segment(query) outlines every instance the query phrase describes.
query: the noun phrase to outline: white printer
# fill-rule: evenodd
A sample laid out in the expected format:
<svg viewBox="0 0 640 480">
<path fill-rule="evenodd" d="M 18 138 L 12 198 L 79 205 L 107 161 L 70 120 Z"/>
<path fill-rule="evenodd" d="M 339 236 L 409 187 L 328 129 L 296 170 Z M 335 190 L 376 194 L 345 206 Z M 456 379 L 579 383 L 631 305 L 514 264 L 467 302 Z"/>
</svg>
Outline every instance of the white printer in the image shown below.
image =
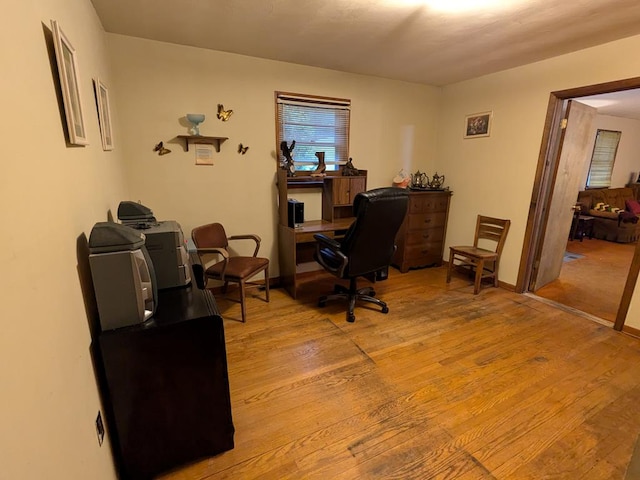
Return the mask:
<svg viewBox="0 0 640 480">
<path fill-rule="evenodd" d="M 183 233 L 178 222 L 172 220 L 164 221 L 157 221 L 149 208 L 139 203 L 127 201 L 122 201 L 118 209 L 118 219 L 125 225 L 144 233 L 146 238 L 145 245 L 153 264 L 158 289 L 163 289 L 188 285 L 191 281 L 191 267 Z"/>
</svg>

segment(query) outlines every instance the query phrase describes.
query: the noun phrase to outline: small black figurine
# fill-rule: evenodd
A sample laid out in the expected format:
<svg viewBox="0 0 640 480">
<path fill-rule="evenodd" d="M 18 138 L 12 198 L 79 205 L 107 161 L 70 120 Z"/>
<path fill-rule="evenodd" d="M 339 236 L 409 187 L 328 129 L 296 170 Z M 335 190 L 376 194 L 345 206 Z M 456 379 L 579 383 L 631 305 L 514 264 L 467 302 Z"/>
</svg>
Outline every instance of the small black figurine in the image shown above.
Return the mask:
<svg viewBox="0 0 640 480">
<path fill-rule="evenodd" d="M 280 145 L 283 155 L 285 159 L 282 165 L 285 170 L 287 170 L 287 176 L 295 176 L 295 168 L 294 161 L 292 156 L 292 152 L 295 147 L 296 140 L 291 141 L 291 146 L 287 146 L 287 141 L 282 141 Z"/>
<path fill-rule="evenodd" d="M 349 159 L 343 168 L 342 173 L 343 176 L 358 176 L 359 174 L 359 170 L 353 166 L 352 159 L 353 158 L 349 158 Z"/>
</svg>

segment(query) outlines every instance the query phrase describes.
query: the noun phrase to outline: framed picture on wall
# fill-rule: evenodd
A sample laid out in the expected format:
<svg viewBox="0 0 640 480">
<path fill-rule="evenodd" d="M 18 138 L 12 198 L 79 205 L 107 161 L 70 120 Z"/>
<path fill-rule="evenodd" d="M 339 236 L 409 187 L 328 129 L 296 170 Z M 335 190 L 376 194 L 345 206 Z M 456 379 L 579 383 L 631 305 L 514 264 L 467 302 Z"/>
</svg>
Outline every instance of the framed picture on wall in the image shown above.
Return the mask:
<svg viewBox="0 0 640 480">
<path fill-rule="evenodd" d="M 464 138 L 471 138 L 486 137 L 490 136 L 492 119 L 492 111 L 484 112 L 472 114 L 465 117 L 465 131 Z"/>
<path fill-rule="evenodd" d="M 93 80 L 97 107 L 99 124 L 103 150 L 114 150 L 110 107 L 108 90 L 105 84 L 99 79 L 97 78 Z"/>
<path fill-rule="evenodd" d="M 77 145 L 88 145 L 85 127 L 78 79 L 79 78 L 77 57 L 76 52 L 68 39 L 55 20 L 51 21 L 55 52 L 64 106 L 65 114 L 69 137 L 69 143 Z"/>
</svg>

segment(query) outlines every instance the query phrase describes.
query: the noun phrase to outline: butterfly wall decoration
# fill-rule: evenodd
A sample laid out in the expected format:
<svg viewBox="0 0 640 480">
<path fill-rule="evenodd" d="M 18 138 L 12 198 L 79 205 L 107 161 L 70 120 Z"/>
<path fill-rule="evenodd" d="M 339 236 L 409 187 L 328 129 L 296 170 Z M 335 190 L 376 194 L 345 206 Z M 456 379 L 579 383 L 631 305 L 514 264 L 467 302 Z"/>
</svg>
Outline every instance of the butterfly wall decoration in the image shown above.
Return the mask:
<svg viewBox="0 0 640 480">
<path fill-rule="evenodd" d="M 154 147 L 154 151 L 158 152 L 158 155 L 162 156 L 163 155 L 170 153 L 171 153 L 171 150 L 167 148 L 165 148 L 162 141 L 161 141 Z"/>
<path fill-rule="evenodd" d="M 246 153 L 249 148 L 249 146 L 243 146 L 243 145 L 241 142 L 238 147 L 238 153 L 243 155 L 246 154 Z"/>
<path fill-rule="evenodd" d="M 233 110 L 229 109 L 230 110 L 224 110 L 224 108 L 223 104 L 218 104 L 218 109 L 217 118 L 223 121 L 227 121 L 233 113 Z"/>
</svg>

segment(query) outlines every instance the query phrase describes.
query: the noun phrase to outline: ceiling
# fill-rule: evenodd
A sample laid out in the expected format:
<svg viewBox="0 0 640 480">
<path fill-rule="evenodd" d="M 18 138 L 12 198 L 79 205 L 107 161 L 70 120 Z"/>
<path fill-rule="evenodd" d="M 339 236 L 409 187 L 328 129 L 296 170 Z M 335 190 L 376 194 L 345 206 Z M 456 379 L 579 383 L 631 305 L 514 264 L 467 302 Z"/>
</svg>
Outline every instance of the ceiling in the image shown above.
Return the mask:
<svg viewBox="0 0 640 480">
<path fill-rule="evenodd" d="M 346 0 L 91 0 L 106 31 L 131 36 L 349 72 L 440 86 L 529 63 L 640 33 L 640 3 L 636 0 Z M 494 4 L 465 11 L 453 12 L 439 9 L 454 6 L 462 1 L 467 4 Z M 434 2 L 440 6 L 428 7 L 426 1 Z"/>
<path fill-rule="evenodd" d="M 378 0 L 92 0 L 104 28 L 107 32 L 287 62 L 437 86 L 453 83 L 556 56 L 640 33 L 640 2 L 635 0 Z M 450 11 L 461 2 L 477 6 L 465 11 Z M 635 110 L 640 112 L 640 103 Z"/>
<path fill-rule="evenodd" d="M 591 106 L 597 109 L 598 114 L 622 117 L 640 120 L 640 89 L 630 90 L 590 96 L 579 98 L 578 101 Z"/>
</svg>

